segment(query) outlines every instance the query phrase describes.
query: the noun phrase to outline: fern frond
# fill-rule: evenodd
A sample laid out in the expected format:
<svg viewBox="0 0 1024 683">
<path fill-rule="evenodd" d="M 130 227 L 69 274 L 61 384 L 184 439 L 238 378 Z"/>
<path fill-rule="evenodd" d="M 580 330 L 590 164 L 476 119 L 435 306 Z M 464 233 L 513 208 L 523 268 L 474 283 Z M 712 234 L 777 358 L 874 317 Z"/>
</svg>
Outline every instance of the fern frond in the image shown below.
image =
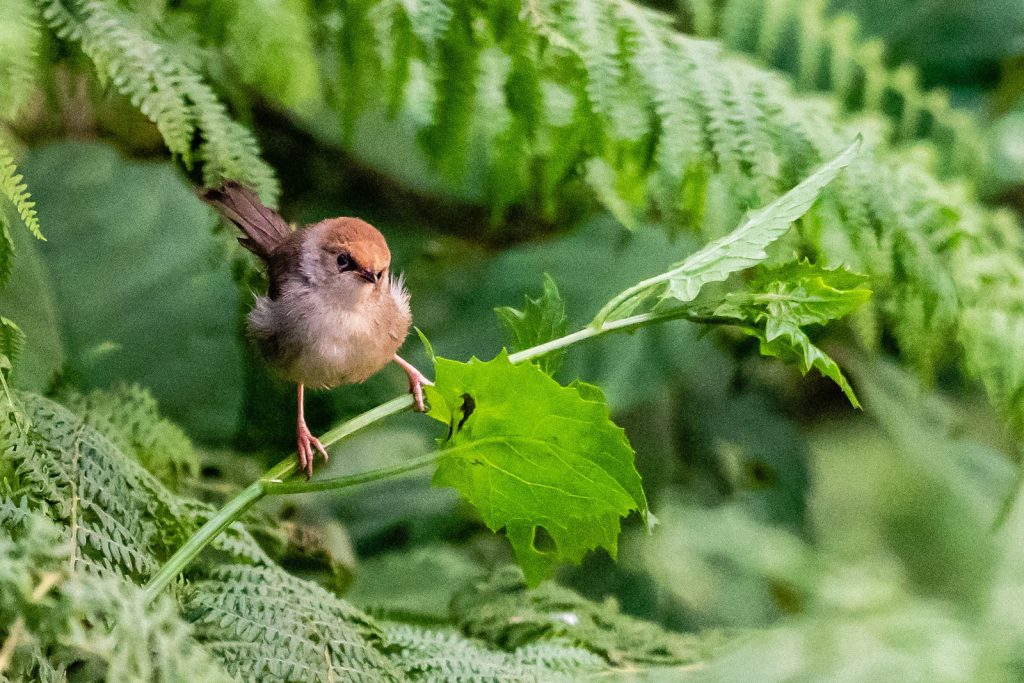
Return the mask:
<svg viewBox="0 0 1024 683">
<path fill-rule="evenodd" d="M 942 166 L 952 172 L 972 169 L 973 141 L 960 114 L 939 103 L 942 96 L 921 91 L 911 70 L 886 70 L 877 43 L 863 41 L 848 19 L 828 19 L 823 1 L 751 0 L 752 4 L 689 1 L 694 25 L 706 35 L 728 33 L 742 49 L 759 50 L 793 71 L 807 88 L 843 88 L 841 106 L 822 97 L 797 96 L 786 79 L 725 52 L 720 44 L 679 34 L 667 15 L 626 0 L 536 0 L 519 13 L 489 12 L 471 2 L 448 0 L 444 29 L 420 35 L 413 28 L 413 4 L 392 4 L 373 15 L 358 2 L 345 5 L 340 34 L 344 74 L 356 78 L 345 97 L 379 112 L 397 107 L 419 126 L 424 151 L 444 172 L 471 170 L 486 182 L 470 184 L 466 193 L 489 204 L 498 222 L 508 207 L 520 206 L 549 218 L 575 220 L 583 188 L 628 227 L 656 219 L 670 230 L 691 229 L 710 241 L 735 224 L 744 211 L 767 204 L 862 133 L 866 150 L 799 223 L 791 246 L 796 253 L 828 266 L 847 265 L 870 276 L 875 297 L 856 317 L 860 338 L 869 347 L 885 336 L 925 378 L 934 376 L 936 359 L 950 357 L 950 342 L 972 345 L 963 311 L 994 298 L 997 279 L 1014 292 L 999 300 L 1024 299 L 1024 251 L 1014 245 L 997 278 L 981 278 L 961 256 L 965 248 L 984 260 L 1005 250 L 996 234 L 1001 218 L 981 208 L 971 188 L 938 179 L 922 154 L 930 145 L 892 149 L 885 140 L 930 139 L 958 164 Z M 393 39 L 371 26 L 370 14 L 397 28 Z M 1024 403 L 1006 395 L 995 402 L 1024 410 Z M 843 120 L 844 110 L 868 113 L 854 122 Z M 357 74 L 372 74 L 376 84 L 365 87 Z M 846 54 L 857 56 L 859 66 L 846 70 Z"/>
<path fill-rule="evenodd" d="M 537 682 L 574 680 L 606 670 L 607 666 L 601 658 L 586 650 L 565 642 L 554 641 L 528 645 L 508 653 L 467 638 L 450 629 L 436 629 L 385 621 L 382 625 L 393 660 L 412 681 L 512 681 Z"/>
<path fill-rule="evenodd" d="M 34 500 L 46 501 L 51 510 L 51 518 L 65 525 L 73 542 L 73 564 L 82 561 L 102 572 L 140 579 L 148 576 L 155 568 L 160 557 L 166 557 L 194 528 L 175 514 L 177 500 L 154 478 L 125 456 L 106 438 L 68 410 L 49 400 L 24 394 L 19 402 L 33 426 L 24 434 L 11 419 L 0 425 L 5 446 L 4 457 L 14 468 L 13 496 L 27 495 Z"/>
<path fill-rule="evenodd" d="M 252 567 L 241 565 L 226 565 L 214 569 L 207 578 L 194 584 L 185 605 L 190 620 L 195 624 L 199 640 L 225 662 L 231 672 L 246 680 L 328 680 L 332 677 L 355 681 L 399 680 L 400 674 L 375 646 L 382 634 L 368 617 L 318 586 L 290 575 L 276 567 Z"/>
<path fill-rule="evenodd" d="M 0 196 L 6 199 L 12 205 L 24 225 L 37 239 L 46 240 L 41 231 L 36 210 L 22 175 L 17 172 L 13 156 L 0 139 Z M 10 230 L 9 220 L 4 202 L 0 198 L 0 287 L 8 280 L 13 270 L 14 245 Z"/>
<path fill-rule="evenodd" d="M 23 176 L 18 173 L 14 161 L 13 156 L 7 148 L 0 141 L 0 192 L 14 207 L 26 228 L 28 228 L 37 239 L 46 240 L 41 231 L 34 202 L 27 190 L 27 186 L 23 181 Z"/>
<path fill-rule="evenodd" d="M 925 139 L 939 147 L 943 158 L 939 170 L 948 175 L 977 173 L 986 162 L 985 144 L 979 125 L 969 115 L 954 108 L 945 92 L 922 89 L 916 69 L 906 64 L 891 68 L 886 65 L 883 44 L 865 36 L 853 14 L 830 14 L 828 4 L 821 0 L 728 0 L 711 4 L 703 0 L 678 0 L 680 10 L 700 37 L 719 38 L 730 48 L 753 54 L 769 65 L 793 73 L 802 89 L 832 92 L 846 112 L 876 112 L 891 120 L 890 141 L 900 143 Z"/>
<path fill-rule="evenodd" d="M 654 624 L 621 614 L 613 601 L 597 604 L 587 601 L 576 593 L 549 581 L 534 589 L 528 589 L 520 569 L 514 565 L 497 569 L 488 580 L 478 583 L 472 592 L 456 597 L 452 605 L 453 614 L 465 634 L 508 650 L 517 650 L 529 644 L 549 641 L 562 642 L 567 640 L 602 656 L 612 664 L 635 663 L 666 665 L 698 661 L 705 651 L 700 637 L 666 632 Z"/>
<path fill-rule="evenodd" d="M 0 357 L 6 360 L 6 364 L 0 363 L 0 371 L 11 368 L 16 362 L 24 346 L 25 340 L 25 335 L 18 325 L 8 318 L 0 316 Z"/>
<path fill-rule="evenodd" d="M 7 660 L 7 668 L 1 675 L 11 675 L 10 680 L 66 680 L 67 670 L 91 670 L 98 679 L 116 681 L 163 680 L 196 680 L 224 682 L 232 680 L 192 637 L 192 628 L 182 620 L 173 601 L 166 595 L 147 605 L 141 589 L 112 574 L 104 577 L 80 572 L 68 572 L 68 544 L 61 542 L 62 531 L 38 511 L 29 511 L 17 525 L 0 516 L 0 591 L 4 596 L 4 605 L 0 609 L 0 631 L 12 636 L 14 620 L 20 620 L 20 631 Z M 9 508 L 12 500 L 0 495 L 0 511 Z"/>
<path fill-rule="evenodd" d="M 15 424 L 12 404 L 0 418 L 0 442 L 4 447 L 2 461 L 9 469 L 0 499 L 0 590 L 4 582 L 3 534 L 26 533 L 36 510 L 45 510 L 55 539 L 37 533 L 30 546 L 60 553 L 59 566 L 71 577 L 62 589 L 62 616 L 71 608 L 83 620 L 70 624 L 70 634 L 62 642 L 105 668 L 105 680 L 193 680 L 225 680 L 222 666 L 243 680 L 401 680 L 401 672 L 389 661 L 380 629 L 372 619 L 319 586 L 290 575 L 272 562 L 240 523 L 227 530 L 188 574 L 194 580 L 176 588 L 188 624 L 181 621 L 168 595 L 148 607 L 138 584 L 147 578 L 212 512 L 200 502 L 175 496 L 89 423 L 100 420 L 110 396 L 78 398 L 86 406 L 86 419 L 47 399 L 25 394 L 17 401 L 32 423 L 28 430 Z M 31 666 L 61 665 L 64 661 L 45 650 Z M 6 590 L 0 618 L 10 603 Z"/>
<path fill-rule="evenodd" d="M 211 185 L 228 178 L 244 182 L 255 188 L 267 204 L 275 204 L 279 190 L 273 172 L 260 156 L 256 141 L 248 130 L 229 117 L 226 109 L 197 71 L 178 51 L 172 50 L 140 25 L 136 17 L 109 0 L 37 0 L 50 27 L 63 39 L 79 43 L 83 51 L 95 64 L 98 72 L 155 124 L 169 150 L 190 167 L 194 157 L 203 163 L 204 180 Z M 193 137 L 198 134 L 202 141 L 197 154 L 193 147 Z"/>
<path fill-rule="evenodd" d="M 38 70 L 37 62 L 42 34 L 31 0 L 8 0 L 0 5 L 0 44 L 3 48 L 0 52 L 0 106 L 0 119 L 13 119 L 19 111 L 34 88 L 34 83 Z"/>
<path fill-rule="evenodd" d="M 190 441 L 182 430 L 159 414 L 156 401 L 150 392 L 138 386 L 120 386 L 110 391 L 96 390 L 86 394 L 73 391 L 61 396 L 61 402 L 91 426 L 105 435 L 123 452 L 134 457 L 162 482 L 174 488 L 182 478 L 198 475 L 199 462 Z"/>
</svg>

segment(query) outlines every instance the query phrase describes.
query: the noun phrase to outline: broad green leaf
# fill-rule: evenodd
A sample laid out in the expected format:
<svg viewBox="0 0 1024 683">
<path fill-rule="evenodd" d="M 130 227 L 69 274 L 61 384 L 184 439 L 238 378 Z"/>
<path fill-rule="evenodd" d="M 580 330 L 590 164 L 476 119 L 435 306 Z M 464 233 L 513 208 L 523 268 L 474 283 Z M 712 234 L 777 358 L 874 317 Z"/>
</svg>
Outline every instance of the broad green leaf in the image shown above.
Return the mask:
<svg viewBox="0 0 1024 683">
<path fill-rule="evenodd" d="M 747 291 L 729 294 L 714 313 L 759 322 L 769 318 L 786 319 L 797 325 L 822 324 L 845 316 L 867 301 L 872 291 L 862 287 L 867 277 L 844 269 L 825 269 L 803 260 L 774 268 L 764 268 L 756 274 Z"/>
<path fill-rule="evenodd" d="M 506 327 L 512 339 L 511 347 L 514 352 L 532 347 L 562 336 L 566 333 L 567 325 L 564 302 L 553 279 L 545 273 L 543 295 L 536 299 L 526 296 L 523 310 L 507 307 L 499 307 L 494 310 Z M 564 356 L 564 350 L 547 354 L 534 361 L 545 373 L 552 374 L 558 369 Z"/>
<path fill-rule="evenodd" d="M 861 144 L 859 138 L 836 157 L 818 168 L 792 189 L 762 209 L 750 212 L 742 224 L 730 233 L 710 243 L 675 266 L 667 273 L 668 287 L 663 296 L 685 302 L 694 300 L 703 286 L 708 283 L 723 281 L 731 274 L 758 264 L 767 258 L 766 248 L 789 230 L 791 224 L 808 211 L 823 190 L 854 158 Z"/>
<path fill-rule="evenodd" d="M 110 146 L 96 143 L 61 143 L 33 150 L 24 160 L 21 168 L 31 179 L 49 241 L 35 245 L 49 275 L 66 353 L 65 370 L 82 390 L 108 387 L 119 382 L 137 383 L 151 390 L 162 411 L 199 440 L 229 440 L 237 431 L 243 396 L 243 356 L 238 332 L 240 296 L 232 281 L 230 261 L 225 241 L 212 234 L 213 216 L 195 200 L 194 192 L 171 165 L 126 161 Z M 38 301 L 38 295 L 22 291 L 27 300 L 4 302 L 15 310 L 24 310 Z M 25 317 L 25 331 L 33 334 Z"/>
<path fill-rule="evenodd" d="M 435 386 L 426 388 L 431 407 L 429 415 L 450 427 L 442 448 L 446 449 L 434 477 L 434 485 L 452 487 L 478 509 L 486 525 L 495 532 L 504 527 L 529 584 L 537 584 L 561 562 L 579 562 L 588 550 L 602 547 L 615 557 L 621 518 L 636 510 L 646 517 L 647 504 L 633 460 L 633 452 L 623 430 L 610 421 L 609 411 L 598 388 L 563 387 L 532 364 L 511 365 L 505 352 L 487 363 L 476 359 L 466 363 L 437 358 Z"/>
</svg>

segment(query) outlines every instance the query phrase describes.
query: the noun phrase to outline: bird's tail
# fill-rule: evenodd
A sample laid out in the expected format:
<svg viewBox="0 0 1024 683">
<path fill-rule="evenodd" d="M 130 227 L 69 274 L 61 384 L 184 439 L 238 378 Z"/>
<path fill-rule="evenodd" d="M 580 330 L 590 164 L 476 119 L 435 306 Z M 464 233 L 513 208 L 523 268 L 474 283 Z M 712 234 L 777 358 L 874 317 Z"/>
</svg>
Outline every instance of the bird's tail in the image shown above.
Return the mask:
<svg viewBox="0 0 1024 683">
<path fill-rule="evenodd" d="M 255 192 L 234 181 L 229 181 L 218 188 L 208 188 L 200 191 L 199 195 L 202 200 L 216 209 L 219 213 L 237 226 L 246 235 L 237 239 L 244 247 L 266 260 L 280 243 L 292 233 L 291 228 L 283 218 L 274 210 L 262 204 Z"/>
</svg>

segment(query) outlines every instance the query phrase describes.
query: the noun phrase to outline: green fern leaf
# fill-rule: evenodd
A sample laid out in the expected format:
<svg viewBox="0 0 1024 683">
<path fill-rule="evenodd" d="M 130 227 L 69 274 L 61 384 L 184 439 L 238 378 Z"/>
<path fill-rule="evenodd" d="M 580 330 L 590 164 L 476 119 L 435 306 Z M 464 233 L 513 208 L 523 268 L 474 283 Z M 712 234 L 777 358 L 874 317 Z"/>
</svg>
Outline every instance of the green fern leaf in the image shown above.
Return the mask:
<svg viewBox="0 0 1024 683">
<path fill-rule="evenodd" d="M 448 30 L 453 16 L 453 10 L 445 0 L 404 0 L 405 7 L 409 18 L 412 29 L 423 43 L 428 51 L 434 50 L 438 43 Z"/>
<path fill-rule="evenodd" d="M 692 663 L 706 656 L 707 644 L 702 637 L 667 632 L 656 625 L 621 613 L 615 601 L 594 604 L 573 591 L 549 581 L 536 588 L 529 588 L 521 571 L 512 565 L 496 569 L 487 580 L 477 583 L 471 591 L 456 597 L 452 604 L 453 612 L 462 630 L 469 636 L 524 656 L 528 647 L 569 642 L 599 655 L 613 665 L 642 664 L 666 665 Z"/>
<path fill-rule="evenodd" d="M 920 85 L 916 69 L 906 64 L 891 68 L 887 65 L 883 43 L 865 36 L 856 18 L 850 14 L 833 12 L 825 0 L 726 0 L 716 3 L 699 0 L 680 0 L 679 5 L 684 16 L 692 19 L 695 32 L 702 37 L 719 37 L 733 50 L 755 53 L 772 67 L 790 71 L 803 88 L 816 91 L 829 90 L 847 112 L 867 111 L 883 115 L 891 120 L 890 139 L 897 143 L 924 138 L 937 146 L 944 158 L 939 170 L 946 174 L 979 172 L 986 161 L 986 150 L 978 123 L 969 115 L 952 107 L 947 94 L 940 91 L 926 91 Z M 797 42 L 789 50 L 778 50 L 783 33 Z M 798 54 L 797 60 L 789 56 L 793 48 Z"/>
<path fill-rule="evenodd" d="M 108 0 L 75 0 L 70 10 L 63 0 L 41 0 L 44 17 L 57 34 L 66 40 L 79 42 L 83 51 L 94 63 L 101 78 L 105 78 L 155 124 L 169 150 L 190 166 L 195 156 L 203 163 L 204 182 L 213 185 L 225 179 L 235 179 L 252 186 L 269 205 L 275 205 L 279 190 L 273 171 L 260 157 L 257 143 L 248 130 L 228 116 L 226 109 L 193 66 L 186 62 L 179 52 L 173 51 L 139 25 L 137 18 Z M 201 140 L 197 155 L 193 147 L 193 140 L 197 133 Z"/>
<path fill-rule="evenodd" d="M 285 681 L 300 680 L 329 680 L 334 677 L 355 681 L 380 681 L 399 680 L 399 673 L 375 646 L 382 636 L 376 625 L 365 615 L 316 585 L 296 578 L 276 567 L 251 567 L 243 565 L 224 565 L 213 570 L 207 578 L 193 584 L 185 605 L 189 620 L 195 624 L 198 640 L 225 662 L 229 671 L 245 680 Z"/>
<path fill-rule="evenodd" d="M 199 468 L 198 459 L 188 438 L 182 430 L 159 414 L 156 402 L 150 392 L 138 386 L 123 386 L 110 391 L 95 390 L 87 394 L 70 392 L 61 397 L 61 402 L 88 424 L 108 437 L 122 452 L 133 456 L 150 472 L 166 485 L 176 489 L 183 478 L 197 476 Z"/>
<path fill-rule="evenodd" d="M 5 599 L 0 611 L 0 631 L 11 636 L 5 649 L 8 680 L 66 681 L 68 671 L 91 672 L 90 679 L 111 681 L 194 680 L 225 682 L 233 680 L 192 637 L 192 628 L 180 618 L 176 605 L 168 596 L 160 596 L 154 603 L 147 603 L 140 588 L 117 577 L 68 572 L 69 545 L 61 542 L 62 530 L 38 512 L 19 508 L 28 514 L 16 523 L 0 515 L 0 589 Z M 8 508 L 12 501 L 0 495 L 0 511 Z M 14 622 L 20 623 L 20 633 L 14 636 Z"/>
<path fill-rule="evenodd" d="M 418 681 L 452 681 L 537 682 L 578 680 L 581 676 L 594 675 L 606 669 L 606 663 L 599 657 L 566 641 L 531 644 L 509 653 L 489 647 L 484 643 L 466 638 L 451 629 L 435 629 L 385 621 L 382 625 L 393 659 L 410 679 Z"/>
<path fill-rule="evenodd" d="M 0 141 L 0 192 L 14 207 L 25 226 L 40 240 L 45 240 L 40 228 L 34 202 L 31 200 L 22 176 L 18 174 L 14 162 L 13 157 L 4 145 Z"/>
<path fill-rule="evenodd" d="M 35 87 L 35 81 L 39 70 L 37 61 L 42 35 L 31 0 L 8 0 L 0 6 L 0 45 L 4 46 L 0 54 L 0 92 L 3 98 L 0 102 L 0 119 L 13 119 L 21 109 L 28 97 Z"/>
<path fill-rule="evenodd" d="M 25 343 L 25 335 L 18 325 L 8 318 L 0 316 L 0 356 L 6 362 L 0 363 L 0 370 L 10 370 L 16 363 Z"/>
</svg>

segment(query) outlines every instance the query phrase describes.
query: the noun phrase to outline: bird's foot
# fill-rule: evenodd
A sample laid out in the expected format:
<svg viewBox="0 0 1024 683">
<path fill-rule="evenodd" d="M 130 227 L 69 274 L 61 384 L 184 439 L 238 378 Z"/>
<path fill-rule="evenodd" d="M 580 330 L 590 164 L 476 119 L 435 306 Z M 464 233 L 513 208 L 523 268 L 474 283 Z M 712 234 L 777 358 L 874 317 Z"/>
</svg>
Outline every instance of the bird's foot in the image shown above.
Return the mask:
<svg viewBox="0 0 1024 683">
<path fill-rule="evenodd" d="M 326 462 L 329 458 L 329 454 L 323 445 L 309 430 L 304 421 L 300 421 L 298 425 L 297 436 L 297 450 L 300 470 L 306 471 L 307 480 L 311 477 L 313 469 L 313 463 L 316 451 L 320 453 Z"/>
<path fill-rule="evenodd" d="M 424 386 L 432 386 L 433 382 L 426 378 L 415 366 L 396 355 L 394 359 L 403 369 L 407 374 L 409 382 L 409 391 L 413 395 L 415 410 L 419 412 L 426 412 L 423 389 Z"/>
</svg>

